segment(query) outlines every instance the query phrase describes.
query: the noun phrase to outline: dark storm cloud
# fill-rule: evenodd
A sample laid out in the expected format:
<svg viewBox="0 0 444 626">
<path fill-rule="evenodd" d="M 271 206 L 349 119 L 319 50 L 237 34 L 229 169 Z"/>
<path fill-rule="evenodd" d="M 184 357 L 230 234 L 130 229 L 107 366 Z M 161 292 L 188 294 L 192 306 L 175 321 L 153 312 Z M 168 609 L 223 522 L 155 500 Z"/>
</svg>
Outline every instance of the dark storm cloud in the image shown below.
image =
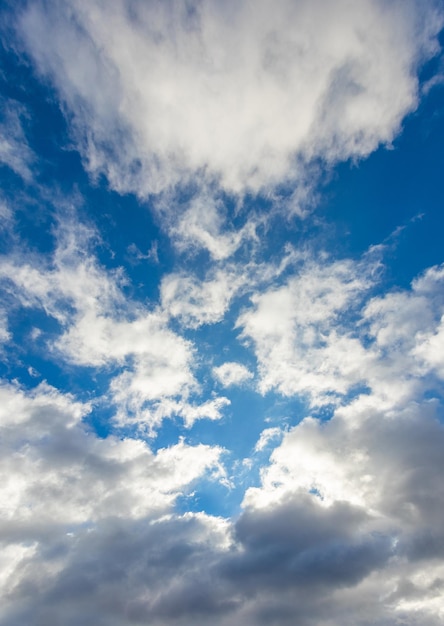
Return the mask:
<svg viewBox="0 0 444 626">
<path fill-rule="evenodd" d="M 387 538 L 377 535 L 365 534 L 365 522 L 370 520 L 365 511 L 344 503 L 336 503 L 328 508 L 321 506 L 308 494 L 300 493 L 284 503 L 263 511 L 246 511 L 237 522 L 236 534 L 241 546 L 239 554 L 223 565 L 224 575 L 247 587 L 282 588 L 305 585 L 328 585 L 355 584 L 377 566 L 381 566 L 390 555 L 390 544 Z"/>
</svg>

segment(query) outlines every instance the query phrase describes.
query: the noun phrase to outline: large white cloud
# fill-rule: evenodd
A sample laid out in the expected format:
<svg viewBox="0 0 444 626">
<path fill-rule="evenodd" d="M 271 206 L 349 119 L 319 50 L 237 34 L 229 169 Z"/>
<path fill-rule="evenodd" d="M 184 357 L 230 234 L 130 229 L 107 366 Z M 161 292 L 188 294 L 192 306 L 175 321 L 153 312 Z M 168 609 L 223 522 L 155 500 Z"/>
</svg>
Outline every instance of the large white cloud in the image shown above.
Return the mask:
<svg viewBox="0 0 444 626">
<path fill-rule="evenodd" d="M 245 337 L 253 339 L 264 392 L 269 386 L 289 396 L 308 392 L 315 404 L 337 394 L 342 404 L 327 424 L 308 417 L 289 432 L 267 427 L 256 446 L 256 455 L 281 437 L 256 487 L 248 489 L 239 518 L 225 521 L 208 515 L 174 513 L 171 505 L 201 477 L 211 475 L 225 483 L 220 448 L 179 442 L 154 454 L 142 440 L 98 437 L 81 422 L 89 408 L 45 385 L 29 393 L 9 384 L 1 387 L 2 495 L 1 539 L 9 562 L 1 567 L 4 595 L 0 618 L 6 624 L 57 622 L 67 615 L 70 621 L 100 624 L 180 624 L 254 625 L 269 620 L 283 626 L 296 620 L 303 626 L 359 625 L 375 621 L 392 626 L 402 619 L 407 625 L 438 625 L 443 617 L 439 600 L 443 579 L 441 514 L 444 495 L 440 481 L 444 442 L 439 403 L 422 397 L 442 372 L 442 360 L 434 343 L 440 335 L 444 302 L 443 267 L 431 267 L 406 289 L 368 297 L 377 279 L 378 258 L 368 254 L 360 262 L 298 256 L 287 251 L 281 264 L 245 268 L 253 290 L 276 279 L 281 284 L 256 295 L 238 319 Z M 187 427 L 202 418 L 219 419 L 227 399 L 214 397 L 194 406 L 188 397 L 194 385 L 192 345 L 167 327 L 175 298 L 152 310 L 122 298 L 122 276 L 101 268 L 88 248 L 92 231 L 61 223 L 54 255 L 49 261 L 23 254 L 3 257 L 2 281 L 22 306 L 43 308 L 62 325 L 54 356 L 101 370 L 108 361 L 128 366 L 125 372 L 110 371 L 111 391 L 120 407 L 123 424 L 133 412 L 155 426 L 165 416 L 180 415 Z M 215 371 L 224 383 L 240 375 L 230 361 L 227 368 Z M 184 364 L 164 357 L 172 341 L 171 355 L 184 346 Z M 358 383 L 368 387 L 353 399 L 345 394 Z"/>
<path fill-rule="evenodd" d="M 417 105 L 417 70 L 420 63 L 436 51 L 435 37 L 442 21 L 433 2 L 320 0 L 237 2 L 140 2 L 72 0 L 58 3 L 32 2 L 24 10 L 17 28 L 40 71 L 51 77 L 74 123 L 85 162 L 92 174 L 105 173 L 114 189 L 136 192 L 142 196 L 165 189 L 198 173 L 232 192 L 258 191 L 300 177 L 298 162 L 320 157 L 333 164 L 339 159 L 366 156 L 380 144 L 390 143 L 400 127 L 401 119 Z"/>
<path fill-rule="evenodd" d="M 148 531 L 155 521 L 171 514 L 172 506 L 179 495 L 187 492 L 196 480 L 206 475 L 219 479 L 224 475 L 220 460 L 222 449 L 204 445 L 188 446 L 183 441 L 153 453 L 145 442 L 136 439 L 98 438 L 81 420 L 91 409 L 45 384 L 27 393 L 16 385 L 3 384 L 0 388 L 0 429 L 1 433 L 0 490 L 0 541 L 6 562 L 0 561 L 3 583 L 0 619 L 1 623 L 11 623 L 5 616 L 8 606 L 14 606 L 21 595 L 26 608 L 27 598 L 35 604 L 34 592 L 46 576 L 50 584 L 63 585 L 64 571 L 74 545 L 86 540 L 93 552 L 107 543 L 106 533 L 115 525 L 126 535 L 130 525 L 140 520 Z M 111 547 L 111 562 L 115 560 L 116 542 L 113 547 L 108 543 L 106 553 Z M 94 567 L 106 567 L 103 553 Z M 78 555 L 81 559 L 88 558 L 85 544 Z M 34 615 L 30 621 L 40 622 L 42 615 Z M 102 584 L 97 578 L 92 585 L 97 589 Z M 69 594 L 73 600 L 75 595 L 72 585 Z M 212 525 L 216 533 L 218 524 L 216 519 Z"/>
</svg>

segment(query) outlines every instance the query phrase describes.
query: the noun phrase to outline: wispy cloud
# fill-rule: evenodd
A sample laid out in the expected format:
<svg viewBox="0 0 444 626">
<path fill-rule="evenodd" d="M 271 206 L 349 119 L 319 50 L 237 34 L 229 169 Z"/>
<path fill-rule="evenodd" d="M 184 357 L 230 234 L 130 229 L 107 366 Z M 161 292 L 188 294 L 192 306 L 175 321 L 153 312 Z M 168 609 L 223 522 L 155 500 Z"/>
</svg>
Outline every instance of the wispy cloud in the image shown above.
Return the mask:
<svg viewBox="0 0 444 626">
<path fill-rule="evenodd" d="M 110 382 L 111 397 L 116 406 L 116 421 L 122 425 L 129 422 L 145 424 L 150 429 L 159 426 L 163 418 L 182 415 L 189 426 L 198 418 L 220 418 L 220 410 L 228 401 L 221 399 L 209 404 L 188 404 L 190 394 L 199 392 L 199 384 L 194 375 L 194 349 L 192 343 L 168 328 L 168 316 L 158 307 L 145 307 L 125 299 L 122 289 L 126 279 L 120 270 L 109 272 L 99 265 L 91 251 L 91 241 L 95 235 L 93 230 L 62 220 L 57 230 L 57 244 L 52 261 L 34 256 L 12 254 L 4 257 L 0 265 L 0 274 L 9 297 L 15 299 L 19 306 L 38 308 L 59 322 L 62 330 L 58 336 L 48 338 L 47 345 L 53 355 L 75 365 L 112 371 L 119 369 Z M 212 321 L 208 307 L 202 315 Z M 187 308 L 184 299 L 180 306 Z"/>
<path fill-rule="evenodd" d="M 21 177 L 24 181 L 28 182 L 32 179 L 31 166 L 35 165 L 36 158 L 27 141 L 23 125 L 23 119 L 26 119 L 27 113 L 24 107 L 18 102 L 2 98 L 0 101 L 2 112 L 0 119 L 0 164 L 9 168 L 16 174 Z"/>
</svg>

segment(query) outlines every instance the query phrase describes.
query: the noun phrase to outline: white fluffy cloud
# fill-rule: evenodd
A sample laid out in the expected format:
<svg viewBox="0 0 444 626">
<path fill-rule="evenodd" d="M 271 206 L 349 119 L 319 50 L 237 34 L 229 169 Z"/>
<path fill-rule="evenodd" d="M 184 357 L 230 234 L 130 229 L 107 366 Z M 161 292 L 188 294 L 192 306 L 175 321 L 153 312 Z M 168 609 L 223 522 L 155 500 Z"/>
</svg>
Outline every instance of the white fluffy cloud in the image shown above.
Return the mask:
<svg viewBox="0 0 444 626">
<path fill-rule="evenodd" d="M 1 505 L 4 533 L 32 539 L 55 528 L 86 523 L 109 517 L 139 518 L 168 512 L 175 499 L 192 482 L 207 471 L 221 472 L 219 461 L 221 448 L 205 446 L 190 447 L 182 442 L 153 454 L 144 441 L 133 439 L 118 439 L 112 436 L 100 439 L 87 429 L 81 420 L 91 409 L 43 384 L 29 394 L 11 384 L 0 387 L 2 444 L 1 467 Z"/>
<path fill-rule="evenodd" d="M 434 374 L 442 377 L 443 368 L 441 319 L 444 312 L 444 288 L 442 267 L 433 267 L 413 281 L 410 289 L 394 291 L 366 300 L 368 291 L 376 281 L 372 274 L 378 263 L 367 256 L 363 260 L 355 263 L 350 261 L 306 263 L 300 271 L 296 271 L 282 286 L 272 288 L 252 297 L 253 307 L 247 308 L 239 317 L 236 325 L 242 329 L 241 337 L 254 346 L 260 377 L 259 388 L 262 393 L 274 389 L 287 396 L 302 393 L 315 405 L 335 402 L 360 386 L 366 386 L 383 398 L 387 406 L 405 401 L 434 384 L 430 377 Z"/>
<path fill-rule="evenodd" d="M 213 368 L 213 374 L 218 381 L 225 387 L 242 384 L 253 378 L 252 372 L 245 366 L 240 363 L 234 362 L 226 362 L 219 366 Z"/>
<path fill-rule="evenodd" d="M 162 280 L 161 289 L 161 298 L 162 306 L 168 314 L 179 319 L 182 325 L 186 327 L 196 328 L 201 325 L 220 321 L 228 309 L 231 299 L 244 281 L 241 277 L 229 272 L 220 270 L 216 272 L 206 280 L 200 281 L 195 276 L 182 274 L 169 274 Z"/>
<path fill-rule="evenodd" d="M 159 301 L 141 302 L 127 296 L 125 271 L 105 268 L 95 256 L 98 233 L 78 223 L 65 202 L 51 255 L 31 252 L 16 239 L 0 261 L 0 282 L 5 296 L 0 309 L 0 341 L 9 342 L 4 349 L 32 390 L 8 381 L 0 385 L 0 619 L 2 625 L 168 626 L 241 625 L 356 626 L 440 626 L 443 620 L 444 534 L 442 529 L 444 438 L 440 385 L 444 376 L 444 267 L 430 267 L 407 288 L 381 293 L 378 270 L 382 246 L 356 261 L 311 254 L 303 244 L 295 251 L 267 217 L 265 207 L 302 216 L 315 197 L 314 172 L 345 159 L 358 159 L 395 139 L 405 115 L 417 107 L 418 69 L 437 49 L 436 36 L 444 21 L 433 0 L 306 0 L 248 1 L 190 0 L 37 0 L 23 4 L 15 15 L 16 34 L 34 66 L 54 87 L 90 177 L 106 176 L 112 189 L 149 199 L 178 254 L 165 271 L 160 245 L 143 255 L 135 241 L 126 248 L 140 260 L 157 261 Z M 228 481 L 222 459 L 227 451 L 208 442 L 238 438 L 236 418 L 244 428 L 263 429 L 248 459 L 230 457 L 234 468 L 251 468 L 236 516 L 226 520 L 195 509 L 227 510 L 243 487 Z M 213 384 L 237 398 L 237 384 L 275 400 L 285 405 L 285 422 L 263 425 L 248 404 L 231 410 L 230 423 L 195 425 L 198 420 L 220 421 L 231 400 L 214 393 Z M 32 160 L 19 110 L 7 109 L 0 159 L 29 185 Z M 24 354 L 55 363 L 71 381 L 91 376 L 90 405 L 45 383 L 39 384 Z M 257 370 L 233 360 L 235 334 L 256 359 Z M 103 438 L 96 435 L 94 410 L 98 407 L 114 411 Z M 167 418 L 182 420 L 159 433 L 170 445 L 154 451 L 147 442 Z M 296 401 L 308 399 L 313 415 L 292 413 Z M 33 322 L 20 326 L 23 310 Z M 207 326 L 220 323 L 212 335 Z"/>
<path fill-rule="evenodd" d="M 282 429 L 278 427 L 271 427 L 263 430 L 258 441 L 255 446 L 255 452 L 260 452 L 269 446 L 272 442 L 281 437 L 282 437 L 283 433 Z"/>
<path fill-rule="evenodd" d="M 178 515 L 171 508 L 180 496 L 189 494 L 194 482 L 208 475 L 226 483 L 220 448 L 179 442 L 155 453 L 140 439 L 98 438 L 83 422 L 89 407 L 43 384 L 30 393 L 9 384 L 0 389 L 2 520 L 0 535 L 9 563 L 2 568 L 4 596 L 0 619 L 9 625 L 58 620 L 67 615 L 72 622 L 123 624 L 214 623 L 219 626 L 241 623 L 253 626 L 272 617 L 282 626 L 297 619 L 302 626 L 331 626 L 331 617 L 347 626 L 376 619 L 391 626 L 401 619 L 410 626 L 425 623 L 438 626 L 442 618 L 442 504 L 444 496 L 440 482 L 444 437 L 437 401 L 422 399 L 432 377 L 441 376 L 442 364 L 435 343 L 440 335 L 444 302 L 443 269 L 435 266 L 413 281 L 411 288 L 369 298 L 378 262 L 367 254 L 362 262 L 296 259 L 288 251 L 281 265 L 265 268 L 251 264 L 246 274 L 257 277 L 251 288 L 280 276 L 281 286 L 266 289 L 239 317 L 244 339 L 252 339 L 264 391 L 275 388 L 285 395 L 309 394 L 314 404 L 345 394 L 358 383 L 369 387 L 354 398 L 340 397 L 343 403 L 327 423 L 308 417 L 288 432 L 275 427 L 264 430 L 254 450 L 258 454 L 275 442 L 269 465 L 262 468 L 259 485 L 246 491 L 241 515 L 232 521 L 200 514 Z M 123 425 L 132 416 L 156 427 L 164 417 L 179 416 L 188 428 L 198 419 L 219 420 L 229 400 L 214 396 L 196 405 L 190 396 L 197 383 L 193 375 L 194 347 L 166 325 L 175 299 L 151 311 L 123 298 L 122 276 L 105 271 L 88 251 L 89 231 L 62 227 L 54 257 L 47 265 L 35 258 L 32 268 L 23 255 L 3 258 L 2 280 L 22 306 L 42 308 L 60 323 L 61 335 L 54 346 L 72 362 L 100 369 L 111 361 L 127 370 L 112 373 L 111 391 Z M 251 379 L 252 373 L 241 364 L 229 361 L 211 371 L 225 386 Z M 195 279 L 195 289 L 205 288 Z"/>
<path fill-rule="evenodd" d="M 47 344 L 53 355 L 79 366 L 119 371 L 110 382 L 110 393 L 117 410 L 116 417 L 119 424 L 141 423 L 151 430 L 159 425 L 165 417 L 182 416 L 188 427 L 199 418 L 219 419 L 222 408 L 229 402 L 224 398 L 216 398 L 210 403 L 190 403 L 190 396 L 199 392 L 199 385 L 193 373 L 195 353 L 192 343 L 168 328 L 168 315 L 159 308 L 145 307 L 126 299 L 122 290 L 125 279 L 120 271 L 109 272 L 99 265 L 89 249 L 94 232 L 71 222 L 61 224 L 57 233 L 58 243 L 51 261 L 19 254 L 6 256 L 0 261 L 0 276 L 6 293 L 23 307 L 42 309 L 59 322 L 62 331 L 58 336 L 47 339 Z M 171 309 L 170 314 L 180 315 L 188 320 L 204 316 L 199 322 L 214 321 L 211 311 L 212 302 L 226 295 L 216 282 L 216 287 L 207 289 L 209 296 L 205 296 L 205 285 L 202 292 L 203 301 L 210 299 L 210 308 L 205 301 L 196 306 L 182 302 L 180 311 L 174 310 L 174 303 L 168 303 L 168 290 L 164 296 Z M 33 340 L 41 343 L 44 339 L 37 328 Z M 221 316 L 223 310 L 215 313 Z"/>
<path fill-rule="evenodd" d="M 293 276 L 282 287 L 275 287 L 252 297 L 253 307 L 245 310 L 238 319 L 237 326 L 242 328 L 242 338 L 253 342 L 259 365 L 260 381 L 259 385 L 262 392 L 275 388 L 285 395 L 308 393 L 316 403 L 327 399 L 330 393 L 346 393 L 350 387 L 362 380 L 362 364 L 368 357 L 359 342 L 347 332 L 339 336 L 340 318 L 349 308 L 355 307 L 371 284 L 370 273 L 348 261 L 330 263 L 307 263 L 299 273 Z"/>
<path fill-rule="evenodd" d="M 444 375 L 443 327 L 444 301 L 444 266 L 436 266 L 429 269 L 422 275 L 413 281 L 411 290 L 407 292 L 398 291 L 371 300 L 364 311 L 364 316 L 370 323 L 370 329 L 375 338 L 377 346 L 386 352 L 408 355 L 407 367 L 413 373 L 423 374 L 427 371 L 433 371 L 442 379 Z"/>
<path fill-rule="evenodd" d="M 24 44 L 42 72 L 50 77 L 74 118 L 78 141 L 91 174 L 105 173 L 114 189 L 146 195 L 188 180 L 190 175 L 199 173 L 232 192 L 258 191 L 298 177 L 297 161 L 320 157 L 329 162 L 367 155 L 380 144 L 391 143 L 405 114 L 415 108 L 417 101 L 416 71 L 420 62 L 437 50 L 434 38 L 442 24 L 432 2 L 398 1 L 389 3 L 361 0 L 354 2 L 317 0 L 223 3 L 212 0 L 196 3 L 130 1 L 72 0 L 54 5 L 34 1 L 24 10 L 18 25 Z"/>
<path fill-rule="evenodd" d="M 226 259 L 234 254 L 244 242 L 256 240 L 256 225 L 252 215 L 248 215 L 248 220 L 243 227 L 234 229 L 227 219 L 227 212 L 224 202 L 220 199 L 214 196 L 214 189 L 206 189 L 204 185 L 193 198 L 187 203 L 187 207 L 180 215 L 178 219 L 172 213 L 171 208 L 176 206 L 174 193 L 168 194 L 156 203 L 157 210 L 161 213 L 165 225 L 169 225 L 169 233 L 173 242 L 180 251 L 188 249 L 192 251 L 201 248 L 206 249 L 213 260 L 220 261 Z"/>
<path fill-rule="evenodd" d="M 182 524 L 167 521 L 177 497 L 188 492 L 196 480 L 205 476 L 217 480 L 225 476 L 220 462 L 221 448 L 203 445 L 188 446 L 183 441 L 153 453 L 143 441 L 133 439 L 99 438 L 81 421 L 91 408 L 44 384 L 28 393 L 14 385 L 3 384 L 0 388 L 0 429 L 1 433 L 0 490 L 0 526 L 2 597 L 0 620 L 4 623 L 16 623 L 13 616 L 27 610 L 28 601 L 38 610 L 24 619 L 28 623 L 39 623 L 45 610 L 41 604 L 37 609 L 35 593 L 44 595 L 52 585 L 63 586 L 65 577 L 68 593 L 75 605 L 70 568 L 72 559 L 90 557 L 101 544 L 104 550 L 89 573 L 92 586 L 97 592 L 104 583 L 97 575 L 110 555 L 109 567 L 115 560 L 118 536 L 127 541 L 129 528 L 145 528 L 146 540 L 159 547 L 156 537 L 156 523 L 167 530 L 160 533 L 160 554 L 167 559 L 169 527 L 176 525 L 176 537 Z M 225 541 L 223 523 L 203 519 L 192 532 L 185 533 L 189 541 L 198 530 L 203 544 L 211 536 L 214 547 Z M 93 591 L 90 608 L 94 616 L 101 611 Z M 127 564 L 132 552 L 127 544 L 128 552 L 122 547 L 122 556 Z M 67 605 L 52 612 L 48 605 L 52 621 L 58 610 L 70 611 Z M 73 613 L 79 617 L 82 610 L 80 601 Z M 143 591 L 139 585 L 132 601 Z M 109 544 L 110 530 L 115 539 Z M 182 538 L 175 543 L 177 549 Z"/>
</svg>

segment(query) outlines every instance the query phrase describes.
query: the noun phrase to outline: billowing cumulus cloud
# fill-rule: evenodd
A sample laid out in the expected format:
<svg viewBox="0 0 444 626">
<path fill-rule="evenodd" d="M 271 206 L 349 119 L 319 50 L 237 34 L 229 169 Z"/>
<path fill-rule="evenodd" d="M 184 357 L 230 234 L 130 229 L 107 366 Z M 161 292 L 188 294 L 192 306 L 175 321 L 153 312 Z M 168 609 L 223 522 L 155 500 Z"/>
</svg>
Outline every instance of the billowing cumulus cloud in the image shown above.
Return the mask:
<svg viewBox="0 0 444 626">
<path fill-rule="evenodd" d="M 391 625 L 401 618 L 414 625 L 418 613 L 431 624 L 438 624 L 442 616 L 438 600 L 442 575 L 441 474 L 444 430 L 436 418 L 436 403 L 409 405 L 404 411 L 388 415 L 358 399 L 348 411 L 339 411 L 327 425 L 308 418 L 288 433 L 273 453 L 269 467 L 264 469 L 261 487 L 247 491 L 243 513 L 234 524 L 206 515 L 158 516 L 175 492 L 217 461 L 218 450 L 194 451 L 183 446 L 160 451 L 154 458 L 141 443 L 87 440 L 77 424 L 83 408 L 45 388 L 30 398 L 13 389 L 7 390 L 6 412 L 21 405 L 20 432 L 24 448 L 15 463 L 36 463 L 36 452 L 41 454 L 37 472 L 22 474 L 23 488 L 14 490 L 28 510 L 13 524 L 4 521 L 2 539 L 16 544 L 25 536 L 32 547 L 14 552 L 6 582 L 6 603 L 1 610 L 4 623 L 16 624 L 31 619 L 39 624 L 44 615 L 54 622 L 67 614 L 72 622 L 83 619 L 105 623 L 198 623 L 211 619 L 218 624 L 259 623 L 273 615 L 278 624 L 291 623 L 296 614 L 301 624 L 331 624 L 331 609 L 342 624 L 368 623 L 376 619 Z M 30 519 L 29 504 L 48 490 L 44 508 L 33 507 Z M 51 420 L 71 419 L 57 431 L 47 417 L 52 411 Z M 16 422 L 12 418 L 6 431 L 10 439 Z M 45 426 L 52 434 L 49 443 L 43 436 Z M 85 515 L 91 520 L 86 528 L 80 523 Z M 27 431 L 33 444 L 24 445 Z M 89 482 L 81 487 L 82 473 Z M 63 435 L 63 428 L 77 432 Z M 125 484 L 125 498 L 120 491 Z"/>
<path fill-rule="evenodd" d="M 106 517 L 136 518 L 168 510 L 172 500 L 191 482 L 207 469 L 217 469 L 220 448 L 200 447 L 199 452 L 181 443 L 153 454 L 141 440 L 121 440 L 110 437 L 101 441 L 81 425 L 81 417 L 92 408 L 76 403 L 44 384 L 28 396 L 16 387 L 6 386 L 1 389 L 2 403 L 2 508 L 5 522 L 4 533 L 10 532 L 12 537 L 34 538 L 34 533 L 49 533 L 51 526 L 75 525 Z M 15 454 L 8 458 L 7 452 L 15 449 Z"/>
<path fill-rule="evenodd" d="M 345 261 L 331 263 L 307 264 L 301 272 L 291 277 L 286 284 L 252 296 L 253 307 L 242 313 L 237 322 L 245 339 L 254 342 L 261 377 L 260 386 L 263 391 L 276 387 L 283 393 L 289 395 L 304 391 L 318 401 L 328 400 L 331 393 L 345 393 L 355 384 L 362 382 L 363 364 L 371 358 L 347 328 L 341 333 L 341 318 L 346 312 L 352 316 L 352 309 L 371 285 L 371 261 L 369 271 L 358 265 Z"/>
</svg>

